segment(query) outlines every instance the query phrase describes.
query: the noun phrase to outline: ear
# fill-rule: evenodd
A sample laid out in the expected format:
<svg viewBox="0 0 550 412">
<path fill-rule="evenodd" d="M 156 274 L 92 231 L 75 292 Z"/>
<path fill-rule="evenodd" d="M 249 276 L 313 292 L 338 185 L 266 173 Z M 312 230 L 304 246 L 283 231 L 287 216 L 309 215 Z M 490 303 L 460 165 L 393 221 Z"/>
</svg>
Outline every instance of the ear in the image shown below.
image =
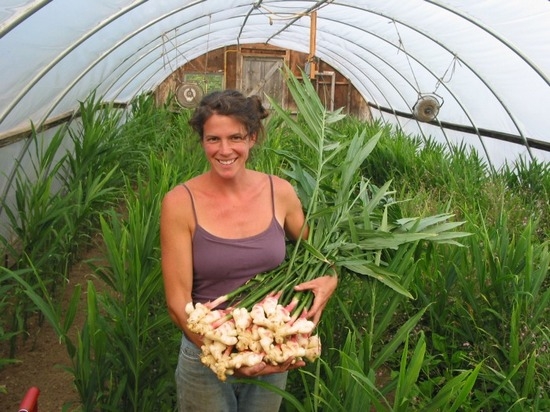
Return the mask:
<svg viewBox="0 0 550 412">
<path fill-rule="evenodd" d="M 255 133 L 250 135 L 250 148 L 252 148 L 257 142 L 257 133 Z"/>
</svg>

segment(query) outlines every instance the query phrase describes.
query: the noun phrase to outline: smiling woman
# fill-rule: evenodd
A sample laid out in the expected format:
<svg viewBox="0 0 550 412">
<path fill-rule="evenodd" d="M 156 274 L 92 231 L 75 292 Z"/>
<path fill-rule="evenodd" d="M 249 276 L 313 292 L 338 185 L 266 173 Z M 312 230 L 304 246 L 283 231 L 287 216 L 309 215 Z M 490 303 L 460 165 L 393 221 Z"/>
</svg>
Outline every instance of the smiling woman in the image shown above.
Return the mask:
<svg viewBox="0 0 550 412">
<path fill-rule="evenodd" d="M 251 411 L 277 411 L 281 402 L 281 396 L 258 385 L 238 385 L 232 376 L 222 383 L 215 372 L 201 363 L 201 346 L 207 345 L 206 338 L 190 329 L 186 305 L 205 304 L 238 288 L 258 274 L 277 268 L 285 259 L 285 238 L 295 239 L 308 236 L 302 205 L 293 187 L 286 180 L 249 169 L 246 164 L 250 151 L 264 132 L 262 120 L 268 115 L 258 96 L 246 97 L 237 91 L 227 90 L 205 96 L 191 118 L 190 124 L 200 137 L 203 149 L 210 166 L 209 170 L 172 189 L 164 197 L 161 214 L 161 243 L 163 276 L 168 310 L 174 322 L 183 332 L 180 354 L 176 374 L 178 393 L 178 407 L 180 411 L 208 411 L 213 410 L 236 411 L 244 404 Z M 234 369 L 235 376 L 253 378 L 284 389 L 288 370 L 304 366 L 304 361 L 291 356 L 277 364 L 270 364 L 260 358 Z M 316 320 L 336 286 L 336 278 L 325 276 L 301 285 L 304 290 L 313 289 L 318 297 L 308 315 Z"/>
</svg>

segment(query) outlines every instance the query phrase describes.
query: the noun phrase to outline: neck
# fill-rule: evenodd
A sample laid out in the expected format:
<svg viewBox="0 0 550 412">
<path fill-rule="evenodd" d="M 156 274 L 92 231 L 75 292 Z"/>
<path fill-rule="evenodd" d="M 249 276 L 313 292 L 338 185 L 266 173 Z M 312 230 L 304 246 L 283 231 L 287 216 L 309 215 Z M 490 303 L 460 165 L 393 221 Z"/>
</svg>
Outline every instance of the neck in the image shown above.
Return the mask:
<svg viewBox="0 0 550 412">
<path fill-rule="evenodd" d="M 232 178 L 224 178 L 216 173 L 210 172 L 208 176 L 213 188 L 217 191 L 221 193 L 236 193 L 250 187 L 252 183 L 252 177 L 253 173 L 249 169 L 244 169 Z"/>
</svg>

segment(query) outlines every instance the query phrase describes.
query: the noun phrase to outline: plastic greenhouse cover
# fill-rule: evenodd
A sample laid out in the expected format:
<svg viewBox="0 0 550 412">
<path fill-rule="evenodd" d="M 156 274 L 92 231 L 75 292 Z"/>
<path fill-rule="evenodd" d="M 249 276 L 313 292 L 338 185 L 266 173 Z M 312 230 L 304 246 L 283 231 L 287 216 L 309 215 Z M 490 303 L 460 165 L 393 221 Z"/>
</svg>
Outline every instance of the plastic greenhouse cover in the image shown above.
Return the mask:
<svg viewBox="0 0 550 412">
<path fill-rule="evenodd" d="M 211 50 L 234 44 L 266 43 L 307 53 L 310 46 L 310 11 L 317 11 L 316 56 L 346 76 L 373 107 L 373 115 L 403 128 L 406 132 L 435 137 L 445 143 L 469 143 L 496 166 L 521 156 L 546 161 L 550 159 L 550 49 L 550 2 L 546 0 L 431 1 L 427 0 L 283 1 L 259 0 L 167 0 L 145 1 L 111 0 L 65 0 L 47 1 L 2 0 L 0 14 L 0 140 L 16 131 L 72 111 L 94 90 L 105 100 L 127 102 L 139 93 L 153 89 L 179 66 Z M 423 95 L 435 95 L 441 102 L 436 123 L 422 123 L 411 117 L 414 104 Z M 3 147 L 0 156 L 3 172 L 8 166 Z M 20 158 L 26 145 L 21 145 Z"/>
</svg>

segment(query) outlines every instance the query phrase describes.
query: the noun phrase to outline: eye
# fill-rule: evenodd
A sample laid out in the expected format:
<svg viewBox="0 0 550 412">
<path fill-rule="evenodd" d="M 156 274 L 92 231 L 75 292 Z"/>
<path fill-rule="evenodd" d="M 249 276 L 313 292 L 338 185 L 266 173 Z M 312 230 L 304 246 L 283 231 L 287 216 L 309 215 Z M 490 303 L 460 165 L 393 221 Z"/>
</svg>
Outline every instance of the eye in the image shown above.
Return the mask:
<svg viewBox="0 0 550 412">
<path fill-rule="evenodd" d="M 217 143 L 219 140 L 220 139 L 216 136 L 207 136 L 205 139 L 206 143 Z"/>
<path fill-rule="evenodd" d="M 239 142 L 245 140 L 245 136 L 237 135 L 231 137 L 231 140 L 235 142 Z"/>
</svg>

